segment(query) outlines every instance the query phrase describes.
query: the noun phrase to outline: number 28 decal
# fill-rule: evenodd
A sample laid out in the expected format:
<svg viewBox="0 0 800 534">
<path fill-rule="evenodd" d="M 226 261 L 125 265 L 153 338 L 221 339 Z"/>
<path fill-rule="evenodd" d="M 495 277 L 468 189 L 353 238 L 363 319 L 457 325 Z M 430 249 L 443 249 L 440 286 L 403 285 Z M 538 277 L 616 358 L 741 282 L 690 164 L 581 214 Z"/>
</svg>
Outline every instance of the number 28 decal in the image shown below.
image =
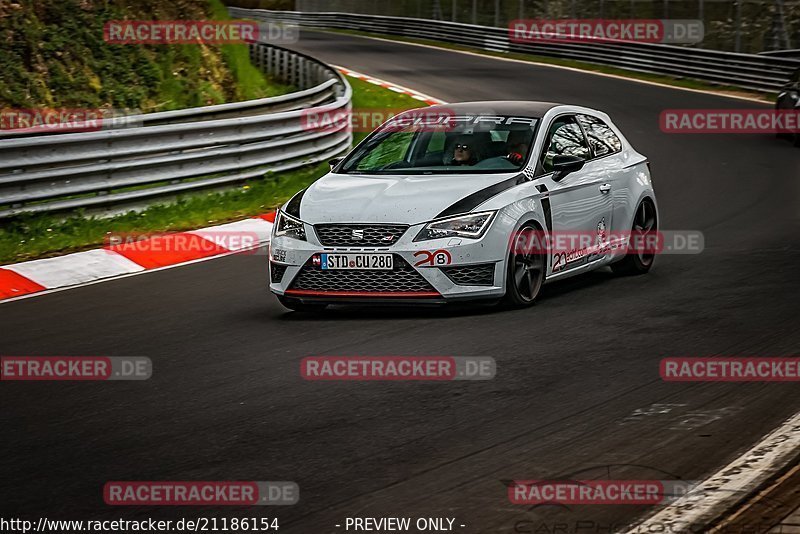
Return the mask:
<svg viewBox="0 0 800 534">
<path fill-rule="evenodd" d="M 449 265 L 452 261 L 451 255 L 448 251 L 441 249 L 434 251 L 426 251 L 424 250 L 415 252 L 413 256 L 418 257 L 422 256 L 423 258 L 416 263 L 415 262 L 415 267 L 426 266 L 424 265 L 433 266 L 438 266 Z"/>
</svg>

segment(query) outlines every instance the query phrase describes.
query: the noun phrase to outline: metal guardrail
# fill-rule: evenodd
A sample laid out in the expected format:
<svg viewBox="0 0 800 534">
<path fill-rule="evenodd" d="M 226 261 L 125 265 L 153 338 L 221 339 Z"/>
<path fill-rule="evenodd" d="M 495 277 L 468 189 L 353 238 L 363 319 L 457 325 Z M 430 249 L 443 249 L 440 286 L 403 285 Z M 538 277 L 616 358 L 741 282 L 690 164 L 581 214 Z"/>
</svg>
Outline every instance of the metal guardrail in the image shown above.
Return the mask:
<svg viewBox="0 0 800 534">
<path fill-rule="evenodd" d="M 790 49 L 786 50 L 781 50 L 762 52 L 758 55 L 770 56 L 775 57 L 782 57 L 795 58 L 800 59 L 800 49 Z"/>
<path fill-rule="evenodd" d="M 464 45 L 490 51 L 519 53 L 573 60 L 617 67 L 632 71 L 699 80 L 722 86 L 765 92 L 777 92 L 788 80 L 792 72 L 800 67 L 800 60 L 766 55 L 744 54 L 659 44 L 627 42 L 511 42 L 508 29 L 436 20 L 373 15 L 324 12 L 300 12 L 229 8 L 231 15 L 237 18 L 291 22 L 305 27 L 353 30 Z"/>
<path fill-rule="evenodd" d="M 18 214 L 86 209 L 119 211 L 121 207 L 138 207 L 163 197 L 196 190 L 226 186 L 274 172 L 284 171 L 327 160 L 349 150 L 353 137 L 345 119 L 322 129 L 309 129 L 305 117 L 311 108 L 314 112 L 350 110 L 352 90 L 343 76 L 331 67 L 311 57 L 275 46 L 260 43 L 251 45 L 251 60 L 263 71 L 300 90 L 294 93 L 265 99 L 150 114 L 137 117 L 145 126 L 93 132 L 56 134 L 0 140 L 0 218 L 7 218 Z"/>
</svg>

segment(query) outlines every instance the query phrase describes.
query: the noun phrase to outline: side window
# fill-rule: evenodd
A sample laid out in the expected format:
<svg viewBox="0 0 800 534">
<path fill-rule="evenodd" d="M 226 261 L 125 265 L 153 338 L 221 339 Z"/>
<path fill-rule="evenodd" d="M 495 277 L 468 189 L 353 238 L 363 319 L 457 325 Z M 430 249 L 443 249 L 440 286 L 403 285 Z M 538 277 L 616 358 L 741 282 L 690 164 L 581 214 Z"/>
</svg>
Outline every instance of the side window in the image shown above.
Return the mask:
<svg viewBox="0 0 800 534">
<path fill-rule="evenodd" d="M 608 125 L 596 117 L 584 115 L 578 115 L 578 118 L 586 133 L 590 145 L 596 157 L 603 156 L 620 152 L 622 148 L 622 144 L 619 138 Z"/>
<path fill-rule="evenodd" d="M 553 172 L 553 157 L 560 155 L 570 155 L 580 157 L 588 160 L 590 157 L 590 151 L 587 142 L 579 125 L 575 117 L 571 115 L 567 116 L 558 117 L 550 126 L 540 161 L 545 173 Z"/>
</svg>

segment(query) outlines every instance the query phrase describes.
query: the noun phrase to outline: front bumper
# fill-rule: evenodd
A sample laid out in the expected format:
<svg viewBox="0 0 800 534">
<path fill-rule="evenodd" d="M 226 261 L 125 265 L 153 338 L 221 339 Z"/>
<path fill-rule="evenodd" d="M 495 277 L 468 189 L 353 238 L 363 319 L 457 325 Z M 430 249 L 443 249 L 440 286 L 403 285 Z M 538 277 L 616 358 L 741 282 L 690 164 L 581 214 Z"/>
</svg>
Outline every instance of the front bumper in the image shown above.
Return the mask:
<svg viewBox="0 0 800 534">
<path fill-rule="evenodd" d="M 337 247 L 323 246 L 319 241 L 312 225 L 306 225 L 307 242 L 284 236 L 272 238 L 269 249 L 270 267 L 270 291 L 276 294 L 305 301 L 326 302 L 369 302 L 374 303 L 397 302 L 418 304 L 499 297 L 504 294 L 505 264 L 507 253 L 507 237 L 497 230 L 489 229 L 481 239 L 447 238 L 418 242 L 412 241 L 424 225 L 412 225 L 394 245 L 386 247 Z M 395 258 L 395 271 L 323 271 L 314 267 L 312 258 L 319 253 L 346 253 L 392 253 Z"/>
</svg>

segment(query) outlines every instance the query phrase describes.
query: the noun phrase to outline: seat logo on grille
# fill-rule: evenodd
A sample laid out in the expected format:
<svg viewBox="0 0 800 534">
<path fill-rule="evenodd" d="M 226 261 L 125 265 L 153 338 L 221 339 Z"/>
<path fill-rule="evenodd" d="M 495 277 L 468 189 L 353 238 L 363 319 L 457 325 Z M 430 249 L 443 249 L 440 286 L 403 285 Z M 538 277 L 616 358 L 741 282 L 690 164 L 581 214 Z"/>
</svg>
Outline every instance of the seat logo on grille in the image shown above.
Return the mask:
<svg viewBox="0 0 800 534">
<path fill-rule="evenodd" d="M 362 241 L 364 238 L 364 230 L 362 229 L 354 229 L 352 230 L 351 239 L 354 241 Z"/>
</svg>

